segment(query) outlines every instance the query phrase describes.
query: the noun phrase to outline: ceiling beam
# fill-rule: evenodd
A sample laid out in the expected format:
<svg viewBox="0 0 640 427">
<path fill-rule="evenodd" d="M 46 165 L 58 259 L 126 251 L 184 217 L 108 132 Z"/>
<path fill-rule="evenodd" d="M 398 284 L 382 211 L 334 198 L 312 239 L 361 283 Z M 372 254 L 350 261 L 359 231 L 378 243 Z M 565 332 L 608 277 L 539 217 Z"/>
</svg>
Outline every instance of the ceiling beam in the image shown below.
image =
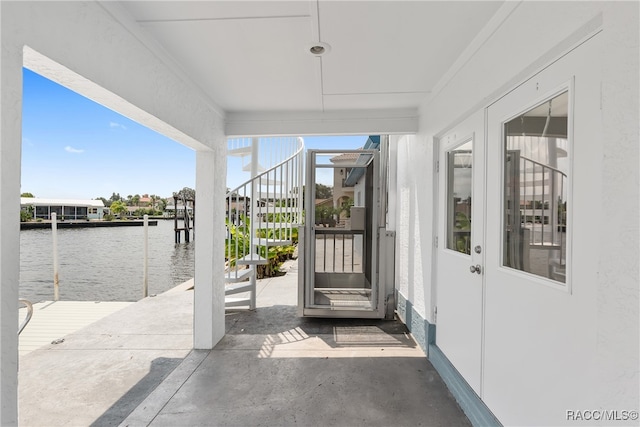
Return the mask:
<svg viewBox="0 0 640 427">
<path fill-rule="evenodd" d="M 228 113 L 225 122 L 225 133 L 227 137 L 277 136 L 334 135 L 391 134 L 412 134 L 418 132 L 419 122 L 418 109 L 398 109 L 396 110 L 374 110 L 315 112 L 302 112 Z"/>
</svg>

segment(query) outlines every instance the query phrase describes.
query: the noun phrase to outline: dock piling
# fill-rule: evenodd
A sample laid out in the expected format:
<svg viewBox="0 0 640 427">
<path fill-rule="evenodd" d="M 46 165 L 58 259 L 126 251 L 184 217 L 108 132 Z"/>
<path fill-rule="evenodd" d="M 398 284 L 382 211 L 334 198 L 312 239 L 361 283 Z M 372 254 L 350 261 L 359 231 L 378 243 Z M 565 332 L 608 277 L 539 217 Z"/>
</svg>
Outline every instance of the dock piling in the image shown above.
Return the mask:
<svg viewBox="0 0 640 427">
<path fill-rule="evenodd" d="M 148 220 L 148 216 L 146 213 L 143 217 L 144 226 L 143 256 L 143 298 L 146 298 L 148 295 L 148 225 L 149 227 Z"/>
<path fill-rule="evenodd" d="M 189 214 L 189 202 L 194 213 L 195 211 L 195 199 L 185 197 L 178 193 L 174 193 L 174 229 L 175 243 L 177 244 L 181 242 L 181 232 L 184 231 L 185 240 L 186 244 L 190 242 L 192 235 L 195 236 L 195 216 L 193 213 Z M 183 226 L 179 227 L 178 203 L 179 199 L 183 203 L 182 216 Z"/>
<path fill-rule="evenodd" d="M 54 283 L 54 301 L 59 301 L 59 280 L 58 265 L 57 232 L 57 216 L 54 211 L 51 215 L 52 234 L 53 250 L 53 261 Z"/>
</svg>

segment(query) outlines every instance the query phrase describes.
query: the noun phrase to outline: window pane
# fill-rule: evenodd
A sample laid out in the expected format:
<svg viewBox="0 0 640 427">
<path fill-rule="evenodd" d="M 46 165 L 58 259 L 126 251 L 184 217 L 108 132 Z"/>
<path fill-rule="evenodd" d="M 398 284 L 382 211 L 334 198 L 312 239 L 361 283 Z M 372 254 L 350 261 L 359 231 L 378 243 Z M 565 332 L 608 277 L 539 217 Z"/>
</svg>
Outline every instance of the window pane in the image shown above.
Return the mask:
<svg viewBox="0 0 640 427">
<path fill-rule="evenodd" d="M 472 184 L 472 150 L 473 142 L 469 141 L 447 153 L 447 248 L 456 251 L 469 255 L 471 251 L 471 206 Z"/>
<path fill-rule="evenodd" d="M 566 92 L 551 99 L 508 122 L 504 126 L 505 141 L 504 222 L 503 265 L 564 283 L 566 282 L 566 231 L 569 152 L 568 145 L 568 93 Z"/>
<path fill-rule="evenodd" d="M 49 207 L 47 206 L 36 206 L 36 218 L 43 218 L 48 219 L 49 217 Z"/>
</svg>

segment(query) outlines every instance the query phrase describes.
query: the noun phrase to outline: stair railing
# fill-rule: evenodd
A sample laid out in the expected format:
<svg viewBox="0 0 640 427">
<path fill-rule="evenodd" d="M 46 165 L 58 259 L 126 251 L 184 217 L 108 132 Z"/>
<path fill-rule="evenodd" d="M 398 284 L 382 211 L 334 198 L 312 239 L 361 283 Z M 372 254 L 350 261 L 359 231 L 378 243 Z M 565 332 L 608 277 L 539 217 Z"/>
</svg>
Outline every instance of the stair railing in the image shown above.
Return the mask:
<svg viewBox="0 0 640 427">
<path fill-rule="evenodd" d="M 566 184 L 567 176 L 563 171 L 524 156 L 520 156 L 521 166 L 520 188 L 521 198 L 524 202 L 522 208 L 521 220 L 525 228 L 529 223 L 532 230 L 529 244 L 531 248 L 548 249 L 559 249 L 560 263 L 564 263 L 564 247 L 565 243 L 561 233 L 566 230 L 566 207 L 562 198 Z"/>
<path fill-rule="evenodd" d="M 565 281 L 566 244 L 564 235 L 567 227 L 565 202 L 563 196 L 567 183 L 567 175 L 559 169 L 520 155 L 520 169 L 519 186 L 520 200 L 519 218 L 520 226 L 528 230 L 527 245 L 532 249 L 556 251 L 549 259 L 549 277 L 561 281 Z"/>
<path fill-rule="evenodd" d="M 226 204 L 227 209 L 225 251 L 227 266 L 224 279 L 231 282 L 239 280 L 248 273 L 243 266 L 249 265 L 266 264 L 268 260 L 268 247 L 286 244 L 290 244 L 296 229 L 302 222 L 302 195 L 304 143 L 302 138 L 271 138 L 267 139 L 253 139 L 253 143 L 261 143 L 262 157 L 251 160 L 277 164 L 261 172 L 227 193 Z M 235 144 L 230 142 L 229 147 L 239 146 L 241 150 L 252 152 L 246 144 Z"/>
</svg>

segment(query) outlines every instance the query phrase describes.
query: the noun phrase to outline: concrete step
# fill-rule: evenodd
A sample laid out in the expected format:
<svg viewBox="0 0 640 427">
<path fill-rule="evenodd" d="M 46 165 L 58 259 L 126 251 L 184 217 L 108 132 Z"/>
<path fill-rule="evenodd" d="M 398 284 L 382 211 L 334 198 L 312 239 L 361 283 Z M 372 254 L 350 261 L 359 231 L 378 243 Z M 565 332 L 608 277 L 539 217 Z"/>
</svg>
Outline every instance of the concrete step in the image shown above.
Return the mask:
<svg viewBox="0 0 640 427">
<path fill-rule="evenodd" d="M 250 268 L 236 271 L 226 272 L 225 275 L 225 283 L 234 283 L 243 282 L 249 279 L 254 270 L 252 266 Z"/>
<path fill-rule="evenodd" d="M 226 308 L 233 307 L 246 306 L 250 306 L 250 298 L 227 297 L 226 297 L 225 300 L 225 306 Z"/>
<path fill-rule="evenodd" d="M 257 254 L 249 254 L 237 260 L 236 259 L 236 264 L 239 265 L 266 265 L 268 262 L 268 260 L 264 258 Z"/>
<path fill-rule="evenodd" d="M 291 240 L 272 239 L 268 238 L 254 238 L 253 240 L 253 244 L 257 246 L 280 246 L 291 245 Z"/>
<path fill-rule="evenodd" d="M 225 295 L 231 295 L 239 293 L 252 291 L 254 289 L 254 285 L 253 285 L 249 282 L 244 282 L 240 283 L 236 283 L 229 285 L 225 286 Z"/>
</svg>

